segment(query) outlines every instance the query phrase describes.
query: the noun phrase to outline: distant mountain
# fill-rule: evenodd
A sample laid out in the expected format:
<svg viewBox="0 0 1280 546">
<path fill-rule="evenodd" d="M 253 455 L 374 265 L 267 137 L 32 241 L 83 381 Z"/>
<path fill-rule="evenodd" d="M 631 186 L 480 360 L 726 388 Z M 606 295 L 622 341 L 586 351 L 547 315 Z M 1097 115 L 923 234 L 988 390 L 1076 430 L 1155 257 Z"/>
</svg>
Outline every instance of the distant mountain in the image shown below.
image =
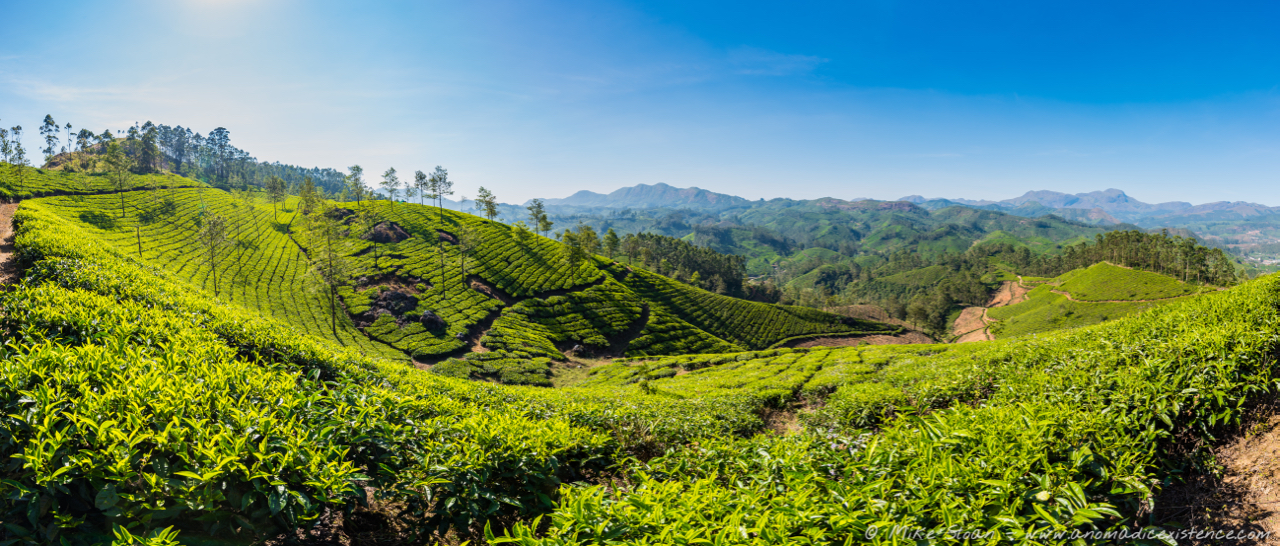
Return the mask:
<svg viewBox="0 0 1280 546">
<path fill-rule="evenodd" d="M 1175 214 L 1179 212 L 1195 208 L 1192 204 L 1184 202 L 1171 202 L 1150 204 L 1136 200 L 1119 189 L 1108 189 L 1101 191 L 1073 194 L 1044 190 L 1026 192 L 1022 196 L 999 201 L 958 199 L 928 199 L 918 195 L 907 196 L 901 199 L 935 210 L 944 206 L 968 206 L 1001 211 L 1020 216 L 1035 217 L 1052 214 L 1068 219 L 1100 225 L 1110 225 L 1125 222 L 1136 222 L 1150 216 Z"/>
<path fill-rule="evenodd" d="M 685 188 L 678 188 L 662 183 L 652 185 L 644 184 L 618 189 L 606 195 L 586 190 L 579 191 L 566 198 L 556 198 L 544 199 L 544 203 L 549 206 L 595 207 L 614 208 L 681 208 L 703 210 L 720 210 L 733 207 L 750 205 L 751 201 L 741 197 L 717 193 L 695 187 Z"/>
</svg>

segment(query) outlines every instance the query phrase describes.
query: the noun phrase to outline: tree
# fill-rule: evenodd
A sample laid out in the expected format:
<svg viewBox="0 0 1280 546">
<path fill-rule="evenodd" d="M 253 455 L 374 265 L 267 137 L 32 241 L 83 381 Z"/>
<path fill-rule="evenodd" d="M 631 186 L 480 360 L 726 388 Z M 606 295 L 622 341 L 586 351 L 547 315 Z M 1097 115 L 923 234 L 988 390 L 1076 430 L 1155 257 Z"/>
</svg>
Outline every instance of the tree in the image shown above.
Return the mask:
<svg viewBox="0 0 1280 546">
<path fill-rule="evenodd" d="M 460 261 L 460 266 L 464 285 L 466 277 L 466 261 L 473 251 L 483 243 L 484 236 L 482 230 L 470 223 L 462 223 L 457 231 L 457 246 L 459 251 Z"/>
<path fill-rule="evenodd" d="M 498 208 L 496 198 L 492 192 L 481 186 L 478 191 L 478 195 L 475 201 L 475 208 L 483 214 L 487 219 L 492 221 L 498 214 Z"/>
<path fill-rule="evenodd" d="M 159 131 L 149 120 L 143 127 L 139 143 L 139 148 L 137 156 L 138 169 L 142 173 L 158 172 L 159 168 L 160 152 L 158 145 Z"/>
<path fill-rule="evenodd" d="M 526 208 L 529 212 L 530 224 L 533 229 L 545 235 L 553 227 L 554 223 L 549 220 L 545 211 L 545 206 L 542 200 L 538 199 L 534 199 Z"/>
<path fill-rule="evenodd" d="M 308 222 L 310 239 L 315 243 L 312 255 L 312 270 L 325 286 L 329 301 L 332 331 L 336 334 L 337 309 L 336 298 L 339 287 L 344 286 L 349 283 L 352 268 L 340 250 L 342 225 L 327 207 L 319 214 L 313 215 Z"/>
<path fill-rule="evenodd" d="M 443 224 L 443 199 L 447 196 L 455 194 L 452 189 L 453 183 L 448 177 L 448 172 L 440 166 L 437 166 L 429 179 L 434 180 L 435 186 L 432 192 L 435 196 L 437 200 L 440 216 L 440 223 Z"/>
<path fill-rule="evenodd" d="M 373 235 L 377 226 L 381 221 L 379 214 L 373 207 L 364 207 L 359 210 L 356 219 L 357 225 L 360 230 L 362 236 L 368 238 L 375 255 L 375 269 L 378 269 L 379 257 L 379 246 Z"/>
<path fill-rule="evenodd" d="M 223 249 L 229 241 L 227 230 L 227 220 L 220 215 L 212 215 L 203 219 L 198 234 L 199 241 L 208 257 L 215 298 L 219 295 L 219 277 L 216 265 Z"/>
<path fill-rule="evenodd" d="M 617 251 L 620 244 L 620 241 L 616 233 L 613 228 L 609 228 L 603 240 L 603 245 L 607 255 L 611 259 L 613 259 Z"/>
<path fill-rule="evenodd" d="M 565 246 L 561 248 L 566 261 L 572 268 L 576 268 L 585 260 L 589 258 L 599 250 L 600 244 L 599 238 L 593 228 L 584 224 L 579 224 L 576 229 L 566 229 L 561 235 L 561 240 Z"/>
<path fill-rule="evenodd" d="M 367 191 L 363 178 L 363 168 L 357 164 L 348 168 L 350 173 L 344 177 L 344 182 L 351 193 L 356 199 L 358 205 Z"/>
<path fill-rule="evenodd" d="M 125 217 L 125 197 L 123 192 L 128 188 L 132 175 L 131 169 L 133 165 L 133 161 L 124 152 L 118 142 L 112 141 L 108 146 L 106 161 L 108 166 L 108 177 L 113 187 L 120 197 L 121 207 L 121 217 Z"/>
<path fill-rule="evenodd" d="M 66 152 L 74 152 L 75 142 L 75 136 L 76 136 L 73 132 L 73 127 L 71 123 L 67 123 L 65 126 L 67 137 L 67 146 L 61 151 Z"/>
<path fill-rule="evenodd" d="M 406 180 L 403 186 L 404 198 L 407 202 L 411 202 L 412 197 L 416 196 L 418 192 L 415 183 Z"/>
<path fill-rule="evenodd" d="M 11 130 L 13 137 L 11 148 L 8 159 L 11 167 L 12 177 L 15 183 L 15 193 L 20 196 L 25 186 L 26 172 L 26 168 L 29 164 L 26 154 L 25 148 L 21 142 L 21 134 L 23 130 L 21 126 L 14 126 Z"/>
<path fill-rule="evenodd" d="M 12 145 L 9 139 L 9 129 L 0 128 L 0 162 L 8 163 L 13 150 Z"/>
<path fill-rule="evenodd" d="M 267 200 L 271 202 L 271 221 L 276 221 L 276 216 L 279 212 L 276 206 L 284 200 L 287 190 L 285 186 L 284 179 L 277 176 L 273 176 L 267 179 L 266 189 L 267 191 Z"/>
<path fill-rule="evenodd" d="M 396 170 L 392 167 L 383 173 L 383 179 L 381 183 L 383 190 L 387 193 L 391 203 L 392 210 L 394 210 L 394 204 L 396 195 L 400 189 L 400 182 Z"/>
<path fill-rule="evenodd" d="M 425 198 L 433 199 L 433 204 L 437 196 L 438 184 L 435 184 L 432 178 L 431 178 L 420 170 L 415 171 L 413 185 L 418 192 L 420 199 L 420 205 L 424 205 Z"/>
<path fill-rule="evenodd" d="M 317 192 L 314 183 L 310 177 L 305 177 L 299 189 L 299 197 L 301 209 L 304 215 L 309 214 L 317 208 L 320 198 Z"/>
<path fill-rule="evenodd" d="M 446 195 L 452 195 L 452 181 L 449 180 L 447 170 L 438 165 L 429 177 L 428 182 L 429 190 L 436 199 L 439 213 L 439 223 L 442 229 L 444 225 L 443 214 L 443 200 Z M 440 255 L 441 265 L 441 270 L 443 273 L 445 266 L 443 248 L 438 239 L 437 244 L 437 248 Z"/>
<path fill-rule="evenodd" d="M 50 115 L 47 114 L 39 131 L 47 145 L 42 151 L 45 156 L 45 163 L 47 163 L 53 156 L 57 154 L 57 147 L 60 140 L 58 134 L 60 130 L 59 126 Z"/>
</svg>

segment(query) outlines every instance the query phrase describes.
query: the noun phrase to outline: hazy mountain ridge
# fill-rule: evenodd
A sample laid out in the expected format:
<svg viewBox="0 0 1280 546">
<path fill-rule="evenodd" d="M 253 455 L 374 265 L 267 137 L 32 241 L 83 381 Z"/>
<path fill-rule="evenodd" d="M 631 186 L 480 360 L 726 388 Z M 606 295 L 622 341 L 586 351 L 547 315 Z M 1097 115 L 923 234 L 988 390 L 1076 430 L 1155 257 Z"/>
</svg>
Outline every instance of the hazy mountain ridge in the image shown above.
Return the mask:
<svg viewBox="0 0 1280 546">
<path fill-rule="evenodd" d="M 713 192 L 696 187 L 684 188 L 677 188 L 664 183 L 658 183 L 653 185 L 643 184 L 621 188 L 608 194 L 602 194 L 586 190 L 579 191 L 565 198 L 554 198 L 544 199 L 544 203 L 549 206 L 602 207 L 609 208 L 660 208 L 664 207 L 702 209 L 721 209 L 746 205 L 752 202 L 741 197 Z"/>
</svg>

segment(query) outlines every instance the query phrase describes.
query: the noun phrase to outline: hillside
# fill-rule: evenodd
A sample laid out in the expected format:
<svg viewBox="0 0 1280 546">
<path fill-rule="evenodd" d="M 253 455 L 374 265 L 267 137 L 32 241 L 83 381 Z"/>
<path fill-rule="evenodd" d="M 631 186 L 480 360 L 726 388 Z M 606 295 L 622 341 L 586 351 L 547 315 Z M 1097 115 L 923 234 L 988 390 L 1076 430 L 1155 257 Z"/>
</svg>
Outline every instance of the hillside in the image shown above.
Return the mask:
<svg viewBox="0 0 1280 546">
<path fill-rule="evenodd" d="M 409 360 L 440 374 L 524 384 L 549 385 L 552 362 L 565 361 L 567 350 L 582 356 L 670 355 L 766 348 L 785 340 L 818 335 L 861 335 L 895 333 L 899 328 L 805 309 L 775 306 L 716 295 L 640 269 L 618 266 L 598 256 L 570 265 L 560 243 L 523 230 L 460 213 L 405 203 L 374 202 L 348 203 L 330 213 L 341 233 L 332 243 L 349 267 L 350 282 L 337 287 L 338 307 L 330 314 L 330 302 L 309 258 L 322 250 L 315 231 L 319 214 L 299 215 L 297 200 L 287 201 L 279 212 L 255 199 L 246 201 L 214 189 L 177 189 L 158 192 L 125 192 L 126 216 L 110 209 L 122 198 L 112 195 L 71 196 L 42 199 L 43 207 L 93 237 L 212 292 L 217 281 L 219 297 L 294 326 L 298 333 L 324 336 L 372 355 Z M 227 220 L 230 244 L 212 256 L 198 244 L 201 223 L 216 214 Z"/>
<path fill-rule="evenodd" d="M 37 201 L 24 202 L 16 217 L 24 282 L 0 294 L 0 324 L 10 339 L 0 371 L 0 400 L 9 415 L 0 457 L 22 454 L 26 465 L 6 467 L 3 537 L 45 541 L 59 533 L 82 540 L 110 533 L 112 522 L 138 522 L 128 531 L 138 536 L 172 528 L 183 541 L 205 536 L 270 538 L 298 525 L 360 541 L 382 536 L 445 533 L 510 535 L 530 544 L 665 544 L 699 536 L 731 545 L 804 539 L 828 544 L 862 537 L 887 518 L 909 516 L 912 528 L 990 533 L 1012 542 L 1037 532 L 1139 529 L 1163 479 L 1188 468 L 1198 455 L 1172 449 L 1161 439 L 1181 434 L 1205 439 L 1238 423 L 1249 404 L 1268 395 L 1280 285 L 1272 276 L 1221 292 L 1188 297 L 1146 313 L 1087 328 L 986 344 L 769 350 L 734 354 L 631 358 L 596 368 L 578 386 L 559 390 L 495 385 L 444 377 L 356 352 L 194 289 L 178 276 L 133 258 L 126 249 L 94 241 L 103 235 Z M 351 514 L 347 524 L 321 517 L 328 507 Z M 48 497 L 49 512 L 27 511 Z M 375 492 L 376 502 L 365 504 L 366 486 Z"/>
<path fill-rule="evenodd" d="M 1203 287 L 1186 284 L 1169 276 L 1119 267 L 1103 262 L 1084 269 L 1077 269 L 1050 280 L 1030 284 L 1031 288 L 1024 302 L 988 310 L 986 317 L 994 323 L 989 331 L 998 338 L 1003 338 L 1096 324 L 1134 314 L 1203 291 Z"/>
</svg>

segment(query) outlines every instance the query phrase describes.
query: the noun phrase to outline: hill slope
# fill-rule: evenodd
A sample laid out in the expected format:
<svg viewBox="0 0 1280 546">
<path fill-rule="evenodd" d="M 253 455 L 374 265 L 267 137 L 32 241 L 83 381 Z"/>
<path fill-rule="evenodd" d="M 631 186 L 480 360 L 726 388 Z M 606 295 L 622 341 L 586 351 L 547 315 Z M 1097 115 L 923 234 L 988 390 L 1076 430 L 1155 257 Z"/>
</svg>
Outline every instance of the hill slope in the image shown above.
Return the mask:
<svg viewBox="0 0 1280 546">
<path fill-rule="evenodd" d="M 126 533 L 153 537 L 172 525 L 180 540 L 275 541 L 315 526 L 354 544 L 395 537 L 414 542 L 509 536 L 531 545 L 717 543 L 721 544 L 899 542 L 884 525 L 903 521 L 907 531 L 979 534 L 983 543 L 1070 544 L 1073 532 L 1145 530 L 1161 487 L 1194 470 L 1215 438 L 1238 431 L 1251 409 L 1276 395 L 1280 276 L 1265 277 L 1224 291 L 1192 295 L 1144 313 L 1091 327 L 979 344 L 759 351 L 731 354 L 633 358 L 598 368 L 580 387 L 565 389 L 514 387 L 443 377 L 340 345 L 320 332 L 298 335 L 293 327 L 215 297 L 106 238 L 111 232 L 36 200 L 23 203 L 15 217 L 23 281 L 0 292 L 0 328 L 9 342 L 0 349 L 0 404 L 4 409 L 0 477 L 0 541 L 101 543 Z"/>
<path fill-rule="evenodd" d="M 597 256 L 572 266 L 564 257 L 563 244 L 522 230 L 469 215 L 403 203 L 367 202 L 336 211 L 343 234 L 334 244 L 350 265 L 353 282 L 338 289 L 341 300 L 333 313 L 309 257 L 322 244 L 306 225 L 318 219 L 298 214 L 290 201 L 281 215 L 263 204 L 240 201 L 219 190 L 179 189 L 167 191 L 49 198 L 44 205 L 63 219 L 123 251 L 136 253 L 149 264 L 182 276 L 211 292 L 217 280 L 223 297 L 292 325 L 301 333 L 329 336 L 345 345 L 390 358 L 411 358 L 441 374 L 549 386 L 550 362 L 565 359 L 565 350 L 605 356 L 724 352 L 766 347 L 792 337 L 826 334 L 858 335 L 896 332 L 899 328 L 803 309 L 792 309 L 718 296 L 642 270 L 631 271 Z M 227 219 L 232 245 L 210 256 L 198 243 L 201 222 L 216 215 Z M 360 225 L 361 217 L 394 238 L 375 243 Z M 126 204 L 124 217 L 110 210 L 122 197 Z"/>
<path fill-rule="evenodd" d="M 1167 303 L 1178 298 L 1201 292 L 1203 287 L 1187 284 L 1165 275 L 1123 268 L 1103 262 L 1084 269 L 1073 270 L 1054 279 L 1039 283 L 1028 293 L 1025 301 L 1012 305 L 990 309 L 987 314 L 988 319 L 997 322 L 989 328 L 991 333 L 1002 338 L 1090 325 L 1113 320 Z"/>
</svg>

